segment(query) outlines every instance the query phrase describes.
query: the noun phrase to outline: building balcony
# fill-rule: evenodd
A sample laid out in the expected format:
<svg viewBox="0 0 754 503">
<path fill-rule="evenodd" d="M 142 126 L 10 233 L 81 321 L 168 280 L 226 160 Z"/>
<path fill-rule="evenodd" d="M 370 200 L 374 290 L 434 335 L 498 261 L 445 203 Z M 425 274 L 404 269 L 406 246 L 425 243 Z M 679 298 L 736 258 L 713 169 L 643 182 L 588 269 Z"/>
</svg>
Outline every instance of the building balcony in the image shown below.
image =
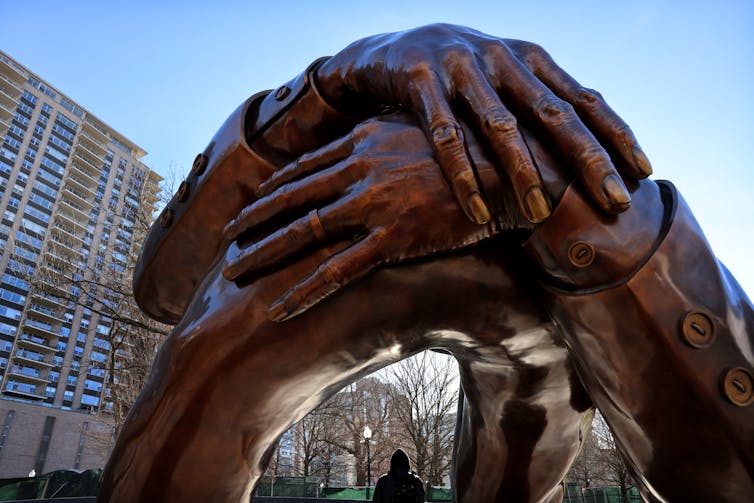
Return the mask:
<svg viewBox="0 0 754 503">
<path fill-rule="evenodd" d="M 14 365 L 8 370 L 8 375 L 17 378 L 37 384 L 45 384 L 50 380 L 45 377 L 46 372 L 42 372 L 38 369 L 29 367 L 25 367 L 18 365 Z"/>
<path fill-rule="evenodd" d="M 67 257 L 69 262 L 73 259 L 80 259 L 82 256 L 82 250 L 71 240 L 67 239 L 65 233 L 59 232 L 50 235 L 48 241 L 52 249 L 51 253 L 54 255 L 59 253 L 62 256 Z M 59 274 L 59 271 L 49 268 L 48 269 Z"/>
<path fill-rule="evenodd" d="M 96 158 L 92 158 L 92 156 L 87 155 L 83 149 L 76 147 L 73 151 L 73 159 L 80 164 L 78 168 L 86 172 L 93 178 L 99 177 L 101 170 L 96 164 Z"/>
<path fill-rule="evenodd" d="M 93 199 L 92 193 L 88 190 L 88 194 L 76 189 L 77 188 L 70 186 L 72 185 L 64 184 L 63 191 L 67 196 L 71 196 L 71 201 L 74 207 L 78 205 L 85 209 L 83 211 L 89 212 L 94 206 L 93 202 L 89 199 Z"/>
<path fill-rule="evenodd" d="M 78 135 L 78 140 L 81 145 L 92 152 L 99 157 L 101 157 L 104 163 L 104 158 L 107 152 L 106 146 L 102 143 L 88 134 L 83 132 Z"/>
<path fill-rule="evenodd" d="M 96 167 L 88 162 L 85 162 L 75 157 L 71 165 L 71 173 L 76 172 L 85 173 L 90 177 L 88 178 L 94 179 L 100 175 L 101 170 L 96 168 Z"/>
<path fill-rule="evenodd" d="M 4 137 L 8 130 L 10 126 L 10 120 L 8 120 L 0 118 L 0 137 Z"/>
<path fill-rule="evenodd" d="M 59 211 L 66 214 L 70 219 L 80 225 L 86 226 L 88 224 L 90 216 L 89 212 L 93 206 L 89 203 L 87 208 L 70 200 L 64 195 L 60 200 L 60 206 Z"/>
<path fill-rule="evenodd" d="M 82 260 L 80 253 L 71 253 L 72 250 L 69 248 L 62 250 L 68 253 L 61 253 L 60 247 L 48 247 L 43 250 L 43 254 L 46 259 L 40 266 L 40 270 L 45 269 L 46 277 L 65 280 L 65 272 L 61 266 L 67 267 Z M 61 244 L 57 242 L 55 244 Z"/>
<path fill-rule="evenodd" d="M 86 134 L 92 137 L 96 141 L 102 144 L 106 144 L 110 141 L 106 129 L 102 126 L 96 123 L 89 117 L 87 117 L 82 125 L 82 131 L 86 132 Z"/>
<path fill-rule="evenodd" d="M 48 305 L 53 306 L 59 309 L 68 309 L 67 301 L 63 299 L 39 290 L 31 291 L 31 296 L 37 302 Z M 64 260 L 63 259 L 55 255 L 50 254 L 54 257 L 60 260 Z"/>
<path fill-rule="evenodd" d="M 4 61 L 0 60 L 0 75 L 8 80 L 18 87 L 22 86 L 27 80 L 27 77 L 19 70 L 14 67 L 8 63 Z"/>
<path fill-rule="evenodd" d="M 98 167 L 105 163 L 104 155 L 98 155 L 85 147 L 83 143 L 79 142 L 74 145 L 74 153 L 88 162 L 93 166 L 98 169 Z"/>
<path fill-rule="evenodd" d="M 0 88 L 0 105 L 4 106 L 10 110 L 15 110 L 17 105 L 19 96 L 15 94 L 11 94 Z"/>
<path fill-rule="evenodd" d="M 9 123 L 12 119 L 14 115 L 14 109 L 7 105 L 0 101 L 0 120 Z"/>
<path fill-rule="evenodd" d="M 81 183 L 89 187 L 96 187 L 99 183 L 98 179 L 93 176 L 93 170 L 89 167 L 85 168 L 75 162 L 71 165 L 74 169 L 69 173 L 69 176 L 73 176 L 79 179 Z"/>
<path fill-rule="evenodd" d="M 93 199 L 95 192 L 94 188 L 90 187 L 87 182 L 83 177 L 77 176 L 71 172 L 64 180 L 64 186 L 68 186 L 72 188 L 76 193 L 83 195 L 87 195 L 86 200 Z M 74 162 L 73 167 L 77 166 Z"/>
<path fill-rule="evenodd" d="M 64 286 L 65 285 L 45 278 L 42 278 L 38 281 L 46 288 L 53 291 L 59 292 L 63 295 L 68 295 L 68 292 Z"/>
<path fill-rule="evenodd" d="M 63 200 L 61 199 L 61 204 L 58 208 L 56 215 L 62 219 L 64 223 L 78 227 L 85 228 L 89 223 L 89 216 L 82 210 L 73 207 L 68 204 L 62 204 Z"/>
<path fill-rule="evenodd" d="M 38 319 L 51 324 L 64 323 L 66 320 L 63 313 L 38 304 L 30 304 L 27 309 L 29 313 L 33 314 Z"/>
<path fill-rule="evenodd" d="M 33 331 L 44 331 L 41 329 L 36 328 L 38 327 L 28 326 L 29 332 L 23 332 L 18 338 L 18 342 L 26 347 L 28 347 L 39 351 L 52 352 L 54 353 L 57 349 L 57 335 L 50 332 L 46 333 L 55 337 L 55 347 L 52 346 L 49 338 L 36 334 L 30 332 Z"/>
<path fill-rule="evenodd" d="M 148 175 L 148 181 L 151 182 L 156 188 L 159 184 L 159 183 L 163 181 L 163 177 L 161 176 L 157 173 L 148 168 L 146 168 Z"/>
<path fill-rule="evenodd" d="M 55 222 L 59 222 L 64 227 L 71 229 L 76 236 L 85 234 L 89 219 L 89 215 L 84 214 L 83 218 L 78 216 L 77 212 L 72 212 L 69 208 L 60 206 L 54 216 Z"/>
<path fill-rule="evenodd" d="M 25 383 L 21 383 L 13 381 L 8 381 L 6 388 L 3 389 L 3 393 L 14 396 L 30 399 L 43 400 L 45 397 L 44 393 L 46 386 L 32 385 Z"/>
<path fill-rule="evenodd" d="M 23 82 L 19 84 L 15 83 L 13 80 L 8 78 L 0 70 L 0 89 L 12 97 L 16 97 L 16 99 L 21 96 Z M 5 64 L 0 61 L 0 65 Z"/>
<path fill-rule="evenodd" d="M 26 364 L 32 363 L 34 364 L 43 366 L 47 368 L 54 366 L 54 362 L 50 354 L 46 355 L 36 352 L 22 349 L 18 349 L 13 355 L 15 359 L 17 359 Z"/>
<path fill-rule="evenodd" d="M 17 359 L 26 364 L 31 363 L 43 366 L 48 368 L 54 366 L 54 362 L 51 355 L 44 355 L 40 353 L 26 350 L 22 349 L 18 349 L 13 355 L 15 359 Z"/>
<path fill-rule="evenodd" d="M 54 224 L 48 228 L 51 236 L 57 236 L 60 242 L 66 243 L 69 248 L 79 251 L 84 244 L 84 239 L 76 234 L 76 229 L 62 224 L 61 222 L 62 218 L 58 215 L 56 215 L 56 219 Z"/>
<path fill-rule="evenodd" d="M 46 348 L 56 350 L 57 346 L 57 341 L 59 334 L 54 328 L 48 324 L 27 318 L 22 325 L 24 330 L 18 340 L 29 343 L 33 343 Z"/>
</svg>

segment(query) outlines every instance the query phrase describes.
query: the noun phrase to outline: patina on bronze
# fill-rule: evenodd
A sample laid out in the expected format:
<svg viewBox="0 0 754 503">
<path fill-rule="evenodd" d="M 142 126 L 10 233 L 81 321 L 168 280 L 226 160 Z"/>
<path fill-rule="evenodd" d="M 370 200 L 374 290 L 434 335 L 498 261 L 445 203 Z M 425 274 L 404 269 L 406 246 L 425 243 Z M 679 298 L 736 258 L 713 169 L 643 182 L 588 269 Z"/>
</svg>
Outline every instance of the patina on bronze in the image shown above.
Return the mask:
<svg viewBox="0 0 754 503">
<path fill-rule="evenodd" d="M 163 320 L 180 320 L 157 358 L 150 380 L 128 419 L 103 476 L 102 501 L 245 501 L 266 465 L 278 438 L 289 426 L 346 383 L 424 348 L 444 347 L 459 360 L 465 395 L 455 468 L 456 501 L 561 501 L 559 482 L 575 456 L 594 404 L 604 413 L 647 499 L 744 501 L 753 492 L 754 409 L 751 405 L 752 307 L 733 279 L 717 264 L 690 213 L 671 185 L 637 180 L 652 171 L 631 133 L 595 92 L 582 89 L 536 45 L 493 38 L 468 29 L 442 25 L 361 40 L 273 93 L 256 95 L 235 112 L 208 147 L 184 191 L 165 210 L 167 225 L 152 228 L 137 275 L 136 295 L 145 311 Z M 358 122 L 400 104 L 417 115 L 399 114 Z M 703 313 L 715 332 L 709 341 L 701 318 L 683 323 L 689 312 Z M 195 256 L 182 245 L 200 245 Z M 472 129 L 455 117 L 464 114 Z"/>
</svg>

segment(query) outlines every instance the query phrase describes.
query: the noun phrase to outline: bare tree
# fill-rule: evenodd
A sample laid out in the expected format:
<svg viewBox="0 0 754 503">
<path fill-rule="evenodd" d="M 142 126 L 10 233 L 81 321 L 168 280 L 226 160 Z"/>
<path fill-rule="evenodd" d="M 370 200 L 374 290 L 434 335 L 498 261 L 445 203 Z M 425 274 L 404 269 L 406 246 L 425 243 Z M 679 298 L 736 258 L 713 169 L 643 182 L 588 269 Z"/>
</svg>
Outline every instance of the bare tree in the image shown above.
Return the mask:
<svg viewBox="0 0 754 503">
<path fill-rule="evenodd" d="M 595 416 L 592 428 L 592 433 L 602 453 L 602 460 L 605 470 L 608 485 L 616 485 L 620 487 L 622 503 L 629 503 L 628 491 L 633 484 L 633 479 L 609 427 L 601 414 L 598 412 Z"/>
<path fill-rule="evenodd" d="M 335 428 L 327 442 L 339 450 L 352 456 L 355 463 L 356 486 L 367 485 L 367 467 L 366 442 L 363 436 L 364 428 L 368 425 L 373 433 L 370 445 L 371 463 L 370 467 L 375 469 L 372 484 L 381 467 L 385 465 L 395 445 L 391 436 L 389 421 L 391 415 L 390 386 L 374 377 L 370 376 L 346 387 L 332 398 L 326 405 L 325 411 Z"/>
<path fill-rule="evenodd" d="M 328 418 L 325 412 L 321 408 L 313 411 L 298 422 L 294 428 L 300 468 L 300 475 L 307 476 L 313 475 L 316 461 L 327 454 L 327 445 L 325 441 L 328 425 Z"/>
<path fill-rule="evenodd" d="M 597 410 L 592 421 L 591 430 L 583 440 L 581 450 L 578 457 L 574 462 L 568 474 L 567 479 L 578 483 L 583 487 L 608 486 L 616 486 L 620 487 L 622 502 L 628 503 L 629 499 L 628 492 L 633 483 L 630 472 L 621 454 L 609 427 L 601 414 Z"/>
<path fill-rule="evenodd" d="M 398 433 L 399 438 L 408 444 L 414 459 L 414 465 L 419 476 L 426 481 L 428 487 L 443 485 L 443 481 L 449 473 L 452 461 L 452 452 L 457 404 L 458 375 L 456 362 L 450 357 L 426 351 L 414 357 L 405 360 L 393 366 L 390 372 L 392 407 L 395 422 L 401 427 Z"/>
<path fill-rule="evenodd" d="M 106 405 L 98 410 L 111 414 L 115 436 L 145 382 L 158 346 L 169 332 L 170 327 L 150 319 L 140 310 L 133 297 L 132 278 L 141 245 L 153 220 L 156 195 L 148 190 L 147 185 L 134 178 L 125 188 L 121 204 L 100 213 L 97 223 L 103 230 L 103 237 L 97 248 L 93 246 L 90 254 L 84 257 L 75 251 L 80 246 L 75 237 L 89 239 L 91 230 L 79 228 L 69 220 L 65 229 L 60 223 L 51 228 L 51 238 L 41 266 L 30 269 L 30 281 L 38 293 L 62 305 L 81 306 L 110 328 L 105 332 L 97 332 L 96 342 L 100 350 L 108 355 L 105 361 L 81 360 L 79 373 L 104 370 L 105 378 L 101 400 Z"/>
</svg>

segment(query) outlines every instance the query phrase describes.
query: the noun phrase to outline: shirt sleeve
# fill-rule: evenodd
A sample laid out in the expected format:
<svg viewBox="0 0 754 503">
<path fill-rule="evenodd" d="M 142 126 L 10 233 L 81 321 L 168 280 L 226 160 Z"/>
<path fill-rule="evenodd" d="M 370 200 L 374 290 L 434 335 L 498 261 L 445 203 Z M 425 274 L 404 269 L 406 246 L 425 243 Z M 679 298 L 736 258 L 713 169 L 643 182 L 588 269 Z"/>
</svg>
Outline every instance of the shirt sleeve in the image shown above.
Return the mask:
<svg viewBox="0 0 754 503">
<path fill-rule="evenodd" d="M 645 496 L 651 500 L 686 501 L 698 500 L 745 501 L 754 493 L 754 313 L 749 299 L 727 269 L 715 258 L 696 220 L 672 183 L 645 181 L 632 188 L 632 208 L 617 217 L 602 216 L 577 189 L 570 187 L 550 219 L 534 232 L 525 247 L 541 274 L 549 313 L 561 329 L 583 384 L 607 421 Z"/>
</svg>

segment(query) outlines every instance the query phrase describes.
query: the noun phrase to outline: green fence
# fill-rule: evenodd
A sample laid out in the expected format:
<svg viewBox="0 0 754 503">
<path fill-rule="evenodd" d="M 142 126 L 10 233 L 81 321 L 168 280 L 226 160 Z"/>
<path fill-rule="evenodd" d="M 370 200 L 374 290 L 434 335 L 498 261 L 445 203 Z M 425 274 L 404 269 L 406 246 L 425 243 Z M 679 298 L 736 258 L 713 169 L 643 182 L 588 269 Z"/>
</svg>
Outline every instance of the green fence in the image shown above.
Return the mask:
<svg viewBox="0 0 754 503">
<path fill-rule="evenodd" d="M 585 488 L 575 483 L 568 483 L 564 492 L 563 503 L 624 503 L 621 495 L 621 491 L 619 487 L 607 487 Z M 642 502 L 641 496 L 635 487 L 630 487 L 627 493 L 627 498 L 629 503 L 637 503 Z"/>
<path fill-rule="evenodd" d="M 255 493 L 258 496 L 297 497 L 302 497 L 337 500 L 371 500 L 374 493 L 374 487 L 370 487 L 367 492 L 367 487 L 320 487 L 321 479 L 313 477 L 263 477 L 259 484 Z M 451 490 L 447 488 L 431 488 L 427 495 L 427 501 L 440 502 L 452 501 Z"/>
<path fill-rule="evenodd" d="M 96 496 L 98 491 L 101 470 L 97 469 L 81 472 L 62 470 L 52 472 L 32 478 L 0 479 L 0 501 L 4 501 L 24 499 L 53 498 L 84 496 Z"/>
<path fill-rule="evenodd" d="M 0 501 L 24 499 L 51 498 L 86 496 L 97 496 L 101 470 L 90 470 L 83 472 L 60 470 L 32 478 L 0 479 Z M 369 487 L 369 499 L 366 487 L 320 487 L 321 479 L 314 477 L 264 477 L 259 483 L 255 494 L 259 496 L 314 498 L 336 500 L 370 500 L 375 488 Z M 566 483 L 563 503 L 622 503 L 620 488 L 616 487 L 583 488 L 575 483 Z M 448 502 L 452 500 L 450 488 L 432 488 L 428 492 L 426 501 L 437 502 Z M 638 503 L 642 501 L 637 489 L 632 486 L 627 493 L 629 503 Z"/>
</svg>

